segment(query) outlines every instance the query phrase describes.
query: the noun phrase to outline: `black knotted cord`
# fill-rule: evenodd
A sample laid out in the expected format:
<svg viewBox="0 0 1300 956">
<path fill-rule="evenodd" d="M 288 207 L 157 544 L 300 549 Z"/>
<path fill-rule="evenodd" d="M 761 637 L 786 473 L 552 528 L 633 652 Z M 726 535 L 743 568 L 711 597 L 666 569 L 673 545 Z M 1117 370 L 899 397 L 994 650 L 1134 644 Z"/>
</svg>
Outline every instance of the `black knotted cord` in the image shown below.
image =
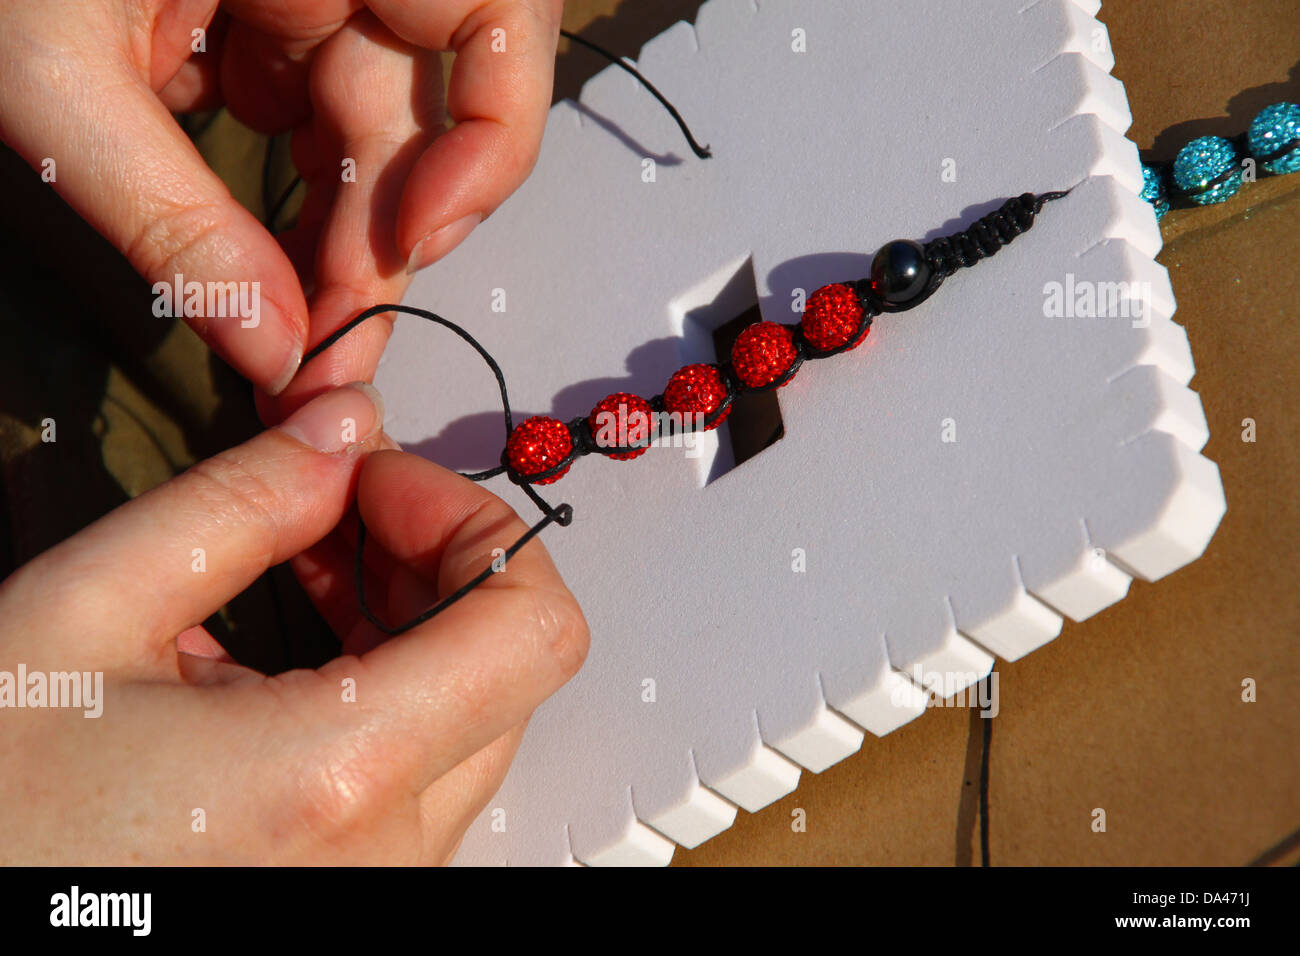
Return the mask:
<svg viewBox="0 0 1300 956">
<path fill-rule="evenodd" d="M 997 210 L 982 217 L 964 231 L 928 242 L 924 247 L 927 256 L 940 279 L 950 276 L 961 268 L 970 267 L 983 259 L 994 255 L 1017 236 L 1031 228 L 1036 215 L 1046 203 L 1064 197 L 1069 190 L 1038 194 L 1026 193 L 1008 200 Z"/>
<path fill-rule="evenodd" d="M 844 283 L 857 291 L 867 313 L 898 312 L 914 308 L 930 297 L 947 278 L 962 268 L 967 268 L 997 253 L 1001 248 L 1032 227 L 1035 217 L 1045 204 L 1064 197 L 1070 189 L 1039 194 L 1025 193 L 1007 200 L 997 210 L 982 217 L 963 231 L 925 243 L 923 249 L 931 271 L 927 284 L 917 296 L 904 303 L 892 303 L 875 295 L 869 278 Z"/>
</svg>

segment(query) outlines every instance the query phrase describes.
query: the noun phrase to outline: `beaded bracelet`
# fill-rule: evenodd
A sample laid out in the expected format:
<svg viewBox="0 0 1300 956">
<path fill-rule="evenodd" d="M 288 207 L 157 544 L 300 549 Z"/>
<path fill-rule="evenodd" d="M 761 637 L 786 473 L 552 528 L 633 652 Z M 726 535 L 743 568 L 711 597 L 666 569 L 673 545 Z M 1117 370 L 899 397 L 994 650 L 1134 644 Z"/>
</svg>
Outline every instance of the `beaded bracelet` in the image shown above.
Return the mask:
<svg viewBox="0 0 1300 956">
<path fill-rule="evenodd" d="M 1174 205 L 1186 207 L 1224 202 L 1236 194 L 1247 180 L 1240 158 L 1249 155 L 1268 175 L 1281 175 L 1300 171 L 1300 105 L 1283 102 L 1264 107 L 1253 119 L 1246 133 L 1231 139 L 1218 136 L 1204 136 L 1194 139 L 1180 150 L 1172 163 L 1143 163 L 1144 184 L 1140 196 L 1155 207 L 1157 219 L 1161 219 Z"/>
<path fill-rule="evenodd" d="M 1016 196 L 963 231 L 922 244 L 911 240 L 890 240 L 874 255 L 868 277 L 823 285 L 808 297 L 800 323 L 789 325 L 759 320 L 739 333 L 727 362 L 686 365 L 671 376 L 663 392 L 649 399 L 626 392 L 613 393 L 596 404 L 589 414 L 566 421 L 536 415 L 514 426 L 504 375 L 492 355 L 464 328 L 434 313 L 410 306 L 383 304 L 366 309 L 307 352 L 302 362 L 310 361 L 368 318 L 391 311 L 411 315 L 445 326 L 470 344 L 486 362 L 496 378 L 502 401 L 507 438 L 499 467 L 461 475 L 477 482 L 503 474 L 523 489 L 545 515 L 504 552 L 506 561 L 551 521 L 567 527 L 574 511 L 568 503 L 552 507 L 533 488 L 560 480 L 578 457 L 593 453 L 624 462 L 643 455 L 656 439 L 682 433 L 713 430 L 726 419 L 737 396 L 745 392 L 774 390 L 790 382 L 805 360 L 826 358 L 856 348 L 865 340 L 875 315 L 911 310 L 929 298 L 947 277 L 994 254 L 1030 228 L 1044 205 L 1068 194 L 1069 190 Z M 381 621 L 369 610 L 364 591 L 365 524 L 359 520 L 354 576 L 360 609 L 369 622 L 387 635 L 397 635 L 429 619 L 491 576 L 491 566 L 421 615 L 396 628 Z"/>
<path fill-rule="evenodd" d="M 724 422 L 736 398 L 745 392 L 776 390 L 791 381 L 805 360 L 826 358 L 855 348 L 865 340 L 875 315 L 912 309 L 930 297 L 946 277 L 993 254 L 1029 228 L 1045 203 L 1063 197 L 1067 192 L 1025 193 L 1008 201 L 964 231 L 923 244 L 910 240 L 892 240 L 873 256 L 869 277 L 827 284 L 811 293 L 797 325 L 758 320 L 742 330 L 733 345 L 729 362 L 686 365 L 671 376 L 663 392 L 649 399 L 622 391 L 603 398 L 587 415 L 565 422 L 545 416 L 532 416 L 509 433 L 499 470 L 517 484 L 550 484 L 560 479 L 577 458 L 594 452 L 616 460 L 631 460 L 643 454 L 656 439 L 685 431 L 709 431 Z"/>
</svg>

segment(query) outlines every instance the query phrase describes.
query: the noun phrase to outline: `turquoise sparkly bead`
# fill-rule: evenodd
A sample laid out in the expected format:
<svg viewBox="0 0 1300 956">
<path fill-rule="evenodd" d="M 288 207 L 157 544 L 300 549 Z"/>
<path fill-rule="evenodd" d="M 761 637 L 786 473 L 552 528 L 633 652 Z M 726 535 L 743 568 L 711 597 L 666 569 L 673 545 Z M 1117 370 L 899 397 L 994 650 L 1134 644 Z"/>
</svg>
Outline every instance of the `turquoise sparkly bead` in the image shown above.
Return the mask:
<svg viewBox="0 0 1300 956">
<path fill-rule="evenodd" d="M 1178 188 L 1192 201 L 1198 204 L 1212 204 L 1226 201 L 1238 192 L 1242 184 L 1242 172 L 1237 162 L 1236 149 L 1228 139 L 1215 136 L 1204 136 L 1193 140 L 1179 151 L 1173 165 L 1173 179 Z M 1211 188 L 1205 188 L 1220 176 L 1226 177 Z"/>
<path fill-rule="evenodd" d="M 1300 171 L 1300 145 L 1294 145 L 1288 150 L 1284 149 L 1287 143 L 1296 144 L 1300 139 L 1300 105 L 1283 102 L 1267 106 L 1256 115 L 1249 128 L 1248 141 L 1250 152 L 1260 160 L 1263 168 L 1272 174 L 1284 174 Z"/>
<path fill-rule="evenodd" d="M 1162 175 L 1158 169 L 1147 164 L 1142 164 L 1143 180 L 1143 187 L 1140 193 L 1140 198 L 1149 203 L 1154 207 L 1157 220 L 1161 219 L 1169 210 L 1170 206 L 1166 194 Z"/>
</svg>

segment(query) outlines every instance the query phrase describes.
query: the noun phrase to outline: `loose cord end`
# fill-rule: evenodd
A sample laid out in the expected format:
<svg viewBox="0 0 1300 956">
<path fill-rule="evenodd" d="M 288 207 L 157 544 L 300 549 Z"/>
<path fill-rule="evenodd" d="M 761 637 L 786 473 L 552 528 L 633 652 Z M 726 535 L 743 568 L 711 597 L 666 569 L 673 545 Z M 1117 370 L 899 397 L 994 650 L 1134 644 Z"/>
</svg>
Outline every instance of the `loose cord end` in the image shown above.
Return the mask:
<svg viewBox="0 0 1300 956">
<path fill-rule="evenodd" d="M 701 146 L 697 141 L 677 109 L 662 95 L 658 89 L 637 70 L 615 54 L 582 37 L 567 30 L 561 29 L 560 34 L 568 39 L 593 51 L 630 74 L 663 105 L 675 121 L 696 157 L 703 159 L 712 158 L 711 148 L 707 145 Z"/>
</svg>

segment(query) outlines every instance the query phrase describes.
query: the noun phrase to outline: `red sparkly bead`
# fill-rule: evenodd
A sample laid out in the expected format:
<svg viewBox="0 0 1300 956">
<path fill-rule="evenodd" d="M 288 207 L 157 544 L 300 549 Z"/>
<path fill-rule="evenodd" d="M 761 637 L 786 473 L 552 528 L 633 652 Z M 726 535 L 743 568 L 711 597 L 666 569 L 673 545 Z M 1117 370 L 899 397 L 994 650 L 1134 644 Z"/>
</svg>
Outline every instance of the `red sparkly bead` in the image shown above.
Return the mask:
<svg viewBox="0 0 1300 956">
<path fill-rule="evenodd" d="M 680 414 L 684 423 L 693 427 L 693 420 L 685 416 L 699 414 L 708 416 L 720 406 L 727 396 L 727 387 L 716 367 L 706 364 L 694 364 L 682 368 L 673 374 L 665 388 L 663 404 L 665 412 Z M 730 404 L 718 419 L 704 429 L 709 431 L 721 424 L 731 412 Z"/>
<path fill-rule="evenodd" d="M 654 411 L 646 400 L 632 393 L 620 392 L 609 395 L 600 401 L 591 411 L 588 420 L 592 435 L 597 445 L 603 448 L 619 446 L 637 446 L 628 451 L 609 454 L 609 458 L 620 461 L 635 459 L 649 449 Z"/>
<path fill-rule="evenodd" d="M 512 469 L 521 475 L 530 476 L 544 472 L 554 467 L 572 451 L 572 437 L 566 425 L 555 419 L 543 416 L 535 416 L 527 419 L 512 430 L 506 445 L 507 459 Z M 538 484 L 550 484 L 560 479 L 569 469 L 567 465 L 561 472 L 534 483 Z"/>
<path fill-rule="evenodd" d="M 797 355 L 792 332 L 786 326 L 771 322 L 761 321 L 748 326 L 740 333 L 732 348 L 732 364 L 739 379 L 750 388 L 759 388 L 770 384 L 786 373 L 795 362 Z"/>
<path fill-rule="evenodd" d="M 812 293 L 808 298 L 800 324 L 804 338 L 818 350 L 831 350 L 841 348 L 854 336 L 861 324 L 864 310 L 856 293 L 845 284 L 836 283 L 823 286 Z M 861 343 L 869 330 L 869 325 L 850 347 L 854 348 Z"/>
</svg>

